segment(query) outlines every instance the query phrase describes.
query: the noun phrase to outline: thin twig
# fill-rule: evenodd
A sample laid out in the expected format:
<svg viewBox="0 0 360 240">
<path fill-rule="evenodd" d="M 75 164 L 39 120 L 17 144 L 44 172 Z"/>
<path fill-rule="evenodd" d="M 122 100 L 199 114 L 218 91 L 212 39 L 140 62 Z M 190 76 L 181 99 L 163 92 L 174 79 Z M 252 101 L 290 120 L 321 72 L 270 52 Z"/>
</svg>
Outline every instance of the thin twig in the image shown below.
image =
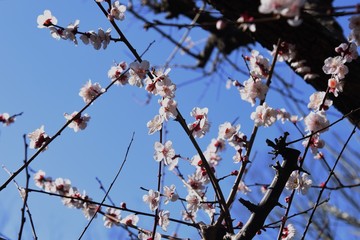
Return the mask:
<svg viewBox="0 0 360 240">
<path fill-rule="evenodd" d="M 353 135 L 355 134 L 358 123 L 359 125 L 359 120 L 355 125 L 347 140 L 341 150 L 334 164 L 332 169 L 327 178 L 325 182 L 324 181 L 324 186 L 326 186 L 329 181 L 334 173 L 334 171 L 345 149 Z M 309 228 L 309 227 L 312 222 L 313 217 L 317 208 L 317 206 L 320 201 L 322 195 L 325 190 L 325 188 L 322 188 L 319 193 L 315 206 L 310 216 L 304 231 L 301 240 L 305 239 L 305 237 Z"/>
<path fill-rule="evenodd" d="M 135 132 L 133 132 L 130 142 L 128 146 L 122 163 L 119 169 L 109 187 L 109 188 L 104 196 L 95 213 L 90 220 L 82 232 L 79 238 L 78 239 L 80 240 L 83 236 L 90 225 L 95 217 L 97 213 L 101 207 L 104 203 L 106 199 L 114 184 L 122 170 L 127 160 L 127 157 L 133 141 Z"/>
</svg>

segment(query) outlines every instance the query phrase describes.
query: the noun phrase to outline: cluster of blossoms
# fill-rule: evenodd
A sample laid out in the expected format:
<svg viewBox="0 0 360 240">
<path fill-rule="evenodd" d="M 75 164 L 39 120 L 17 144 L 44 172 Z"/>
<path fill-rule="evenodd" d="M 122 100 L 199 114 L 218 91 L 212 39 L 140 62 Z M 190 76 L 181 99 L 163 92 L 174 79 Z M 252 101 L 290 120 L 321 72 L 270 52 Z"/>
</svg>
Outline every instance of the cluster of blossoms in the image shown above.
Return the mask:
<svg viewBox="0 0 360 240">
<path fill-rule="evenodd" d="M 52 37 L 58 40 L 62 39 L 72 41 L 76 46 L 78 43 L 76 36 L 77 34 L 81 34 L 80 38 L 85 45 L 91 44 L 97 51 L 101 48 L 106 49 L 111 40 L 111 29 L 104 31 L 103 29 L 99 28 L 97 32 L 92 30 L 85 32 L 79 32 L 78 30 L 80 22 L 79 20 L 75 20 L 74 23 L 69 24 L 67 27 L 61 27 L 57 25 L 57 18 L 52 15 L 51 11 L 45 10 L 43 14 L 38 16 L 37 20 L 38 28 L 48 28 Z M 126 6 L 119 3 L 119 1 L 114 1 L 108 15 L 109 20 L 124 20 L 125 18 Z"/>
<path fill-rule="evenodd" d="M 47 192 L 52 193 L 58 194 L 62 196 L 62 203 L 66 206 L 70 208 L 74 208 L 82 210 L 85 217 L 89 220 L 94 217 L 96 217 L 95 213 L 100 213 L 104 215 L 103 218 L 105 227 L 110 228 L 115 225 L 119 225 L 121 224 L 129 226 L 136 226 L 139 220 L 138 216 L 134 214 L 131 214 L 121 219 L 121 211 L 117 208 L 112 208 L 108 207 L 104 213 L 98 205 L 92 202 L 92 198 L 89 197 L 85 192 L 81 193 L 77 188 L 72 186 L 69 179 L 58 178 L 54 180 L 50 177 L 46 177 L 45 172 L 40 169 L 34 176 L 35 185 L 40 188 Z"/>
<path fill-rule="evenodd" d="M 300 18 L 301 10 L 305 3 L 305 0 L 261 0 L 261 4 L 259 7 L 259 12 L 264 14 L 268 14 L 271 13 L 280 15 L 289 18 L 288 23 L 292 26 L 297 26 L 299 25 L 303 22 Z"/>
</svg>

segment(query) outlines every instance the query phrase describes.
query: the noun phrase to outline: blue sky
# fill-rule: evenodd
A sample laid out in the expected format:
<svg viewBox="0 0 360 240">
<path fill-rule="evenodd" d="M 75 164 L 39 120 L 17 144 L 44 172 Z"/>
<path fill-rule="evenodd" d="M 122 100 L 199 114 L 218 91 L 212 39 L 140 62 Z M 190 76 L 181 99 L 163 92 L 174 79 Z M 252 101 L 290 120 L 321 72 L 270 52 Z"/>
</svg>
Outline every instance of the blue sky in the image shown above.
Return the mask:
<svg viewBox="0 0 360 240">
<path fill-rule="evenodd" d="M 106 73 L 114 62 L 126 61 L 130 63 L 134 59 L 122 43 L 111 43 L 108 49 L 96 51 L 90 46 L 85 46 L 80 41 L 77 47 L 69 41 L 58 41 L 52 38 L 46 29 L 37 29 L 36 17 L 46 9 L 50 9 L 57 18 L 59 25 L 64 26 L 80 18 L 80 31 L 95 30 L 99 27 L 107 29 L 110 25 L 94 3 L 90 1 L 46 1 L 26 2 L 2 0 L 0 6 L 2 36 L 0 40 L 0 80 L 1 84 L 0 111 L 12 114 L 24 112 L 11 127 L 0 127 L 0 163 L 13 172 L 23 163 L 24 151 L 22 135 L 33 131 L 43 125 L 50 136 L 56 132 L 65 122 L 63 115 L 81 109 L 84 104 L 78 94 L 81 87 L 90 79 L 94 82 L 98 82 L 104 87 L 110 82 Z M 129 86 L 121 87 L 114 86 L 86 111 L 92 118 L 86 131 L 74 133 L 72 129 L 67 129 L 30 166 L 35 170 L 43 169 L 52 178 L 62 177 L 71 179 L 73 185 L 87 192 L 93 199 L 101 201 L 103 195 L 94 177 L 101 179 L 105 186 L 109 186 L 120 165 L 133 132 L 135 132 L 135 139 L 128 158 L 128 162 L 110 194 L 115 203 L 126 202 L 129 208 L 149 212 L 148 206 L 141 201 L 144 193 L 139 187 L 156 188 L 157 165 L 153 159 L 153 143 L 159 139 L 157 135 L 148 136 L 146 124 L 158 111 L 157 99 L 153 98 L 149 105 L 143 105 L 146 98 L 144 90 Z M 249 78 L 225 67 L 223 73 L 178 88 L 176 95 L 180 110 L 187 120 L 191 121 L 189 113 L 193 107 L 208 107 L 212 128 L 208 135 L 198 142 L 204 150 L 212 137 L 217 137 L 218 125 L 226 121 L 232 121 L 237 118 L 243 132 L 249 136 L 253 127 L 249 115 L 254 109 L 247 103 L 243 102 L 235 89 L 225 90 L 225 83 L 228 75 L 241 81 Z M 38 233 L 39 239 L 76 239 L 87 222 L 80 211 L 63 207 L 60 199 L 34 193 L 30 195 L 29 202 Z M 144 57 L 154 66 L 162 66 L 174 47 L 152 31 L 143 31 L 141 22 L 135 21 L 130 14 L 126 20 L 118 23 L 139 53 L 143 52 L 151 42 L 156 40 Z M 272 175 L 271 169 L 263 172 L 262 168 L 272 163 L 265 142 L 265 138 L 274 138 L 280 135 L 279 128 L 287 128 L 293 140 L 300 134 L 288 123 L 267 129 L 262 128 L 256 142 L 257 160 L 251 170 L 258 169 L 247 176 L 247 182 L 269 182 Z M 17 238 L 22 202 L 14 185 L 10 185 L 0 193 L 0 232 L 12 239 Z M 176 152 L 184 156 L 191 157 L 196 153 L 189 141 L 176 122 L 169 122 L 167 139 L 171 139 Z M 105 239 L 118 234 L 120 230 L 115 228 L 110 230 L 103 228 L 103 220 L 99 217 L 92 225 L 84 239 Z M 299 84 L 300 95 L 306 102 L 313 89 L 288 71 L 286 66 L 280 64 L 277 69 L 279 73 Z M 202 73 L 174 67 L 170 73 L 171 78 L 177 85 L 199 77 Z M 222 175 L 239 167 L 231 162 L 232 149 L 228 148 L 224 155 L 224 159 L 218 173 Z M 284 106 L 285 102 L 276 92 L 270 92 L 268 101 L 274 107 L 279 108 Z M 180 181 L 169 172 L 166 172 L 166 184 L 175 183 L 180 192 L 185 196 L 185 191 Z M 194 59 L 178 54 L 172 63 L 195 64 Z M 207 34 L 197 29 L 191 32 L 192 39 L 199 40 L 206 38 Z M 152 221 L 143 217 L 138 224 L 143 227 L 151 229 Z M 178 40 L 185 30 L 166 30 Z M 172 217 L 179 219 L 180 203 L 175 203 L 171 208 L 175 209 Z M 351 126 L 345 121 L 336 128 L 350 132 Z M 0 171 L 0 182 L 4 182 L 8 177 L 5 171 Z M 24 239 L 31 239 L 30 229 L 27 223 Z M 184 175 L 191 174 L 190 168 L 183 162 Z M 21 174 L 16 179 L 22 186 L 25 176 Z M 245 221 L 248 216 L 247 212 L 237 220 Z M 152 19 L 160 19 L 148 14 L 144 11 L 144 15 Z M 230 187 L 230 179 L 223 182 L 224 186 Z M 333 115 L 335 120 L 340 114 L 333 110 Z M 175 230 L 176 225 L 172 224 L 168 233 Z M 331 131 L 324 136 L 331 140 Z M 342 18 L 343 25 L 347 26 L 346 18 Z M 29 150 L 30 157 L 36 151 Z M 319 167 L 319 163 L 315 163 L 314 168 Z M 265 49 L 257 48 L 266 54 Z M 180 233 L 185 227 L 180 226 Z M 254 196 L 258 197 L 254 188 Z M 31 187 L 36 188 L 32 181 Z M 238 210 L 245 211 L 241 206 Z"/>
</svg>

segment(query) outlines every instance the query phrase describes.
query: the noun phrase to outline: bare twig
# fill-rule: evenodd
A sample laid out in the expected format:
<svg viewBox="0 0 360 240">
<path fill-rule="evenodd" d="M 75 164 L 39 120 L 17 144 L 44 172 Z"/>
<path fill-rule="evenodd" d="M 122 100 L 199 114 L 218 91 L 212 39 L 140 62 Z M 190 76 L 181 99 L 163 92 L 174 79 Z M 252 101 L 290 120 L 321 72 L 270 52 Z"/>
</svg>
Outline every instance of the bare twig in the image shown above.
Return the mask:
<svg viewBox="0 0 360 240">
<path fill-rule="evenodd" d="M 99 210 L 104 203 L 106 199 L 114 184 L 122 170 L 127 160 L 127 157 L 133 141 L 134 139 L 134 134 L 136 133 L 133 133 L 129 144 L 126 151 L 123 161 L 119 169 L 109 187 L 109 188 L 104 196 L 95 213 L 89 221 L 87 225 L 84 229 L 79 238 L 78 239 L 80 240 L 83 236 L 86 231 L 92 222 L 96 215 Z"/>
</svg>

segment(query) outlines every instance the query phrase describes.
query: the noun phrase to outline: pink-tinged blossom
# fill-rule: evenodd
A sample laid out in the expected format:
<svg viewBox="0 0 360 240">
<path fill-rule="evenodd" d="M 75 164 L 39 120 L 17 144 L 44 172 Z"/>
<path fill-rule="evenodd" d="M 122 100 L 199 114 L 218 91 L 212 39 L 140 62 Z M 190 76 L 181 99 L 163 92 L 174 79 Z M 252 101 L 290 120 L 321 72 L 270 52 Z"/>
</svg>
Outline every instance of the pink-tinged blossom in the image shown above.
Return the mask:
<svg viewBox="0 0 360 240">
<path fill-rule="evenodd" d="M 218 138 L 227 140 L 233 137 L 233 135 L 237 133 L 239 131 L 240 127 L 240 125 L 233 126 L 230 122 L 225 122 L 219 126 Z"/>
<path fill-rule="evenodd" d="M 57 20 L 56 17 L 52 16 L 51 11 L 49 10 L 45 10 L 43 15 L 39 15 L 37 18 L 38 28 L 46 28 L 50 26 L 55 25 L 57 24 Z"/>
<path fill-rule="evenodd" d="M 255 121 L 254 122 L 255 126 L 263 126 L 268 127 L 272 125 L 276 120 L 277 118 L 277 111 L 267 105 L 266 103 L 262 103 L 264 104 L 256 107 L 256 111 L 251 113 L 251 119 Z"/>
<path fill-rule="evenodd" d="M 174 99 L 168 98 L 162 98 L 164 99 L 159 99 L 159 101 L 158 101 L 161 107 L 159 109 L 159 113 L 162 118 L 167 121 L 171 118 L 175 119 L 177 116 L 178 115 L 177 110 L 177 103 Z"/>
<path fill-rule="evenodd" d="M 67 121 L 69 121 L 72 119 L 73 119 L 71 122 L 68 126 L 69 128 L 73 128 L 75 132 L 78 132 L 80 130 L 84 130 L 87 126 L 88 121 L 90 120 L 90 116 L 88 114 L 84 114 L 82 117 L 80 113 L 80 115 L 79 116 L 77 111 L 76 111 L 71 114 L 64 113 L 64 116 Z"/>
<path fill-rule="evenodd" d="M 61 38 L 65 40 L 67 39 L 73 42 L 76 46 L 78 43 L 76 36 L 76 34 L 77 34 L 80 21 L 79 20 L 75 20 L 75 22 L 68 25 L 62 32 Z"/>
<path fill-rule="evenodd" d="M 148 130 L 149 128 L 148 134 L 151 135 L 158 131 L 160 131 L 162 128 L 162 124 L 164 120 L 162 116 L 158 115 L 156 115 L 153 119 L 148 122 L 147 124 Z"/>
<path fill-rule="evenodd" d="M 46 134 L 44 130 L 44 126 L 42 125 L 40 128 L 35 130 L 34 132 L 30 133 L 27 135 L 30 140 L 30 144 L 29 145 L 31 149 L 38 149 L 40 148 L 46 143 L 50 140 L 50 137 Z M 42 149 L 45 150 L 46 150 L 46 148 Z"/>
<path fill-rule="evenodd" d="M 83 213 L 85 218 L 88 220 L 89 220 L 94 217 L 94 216 L 98 211 L 99 207 L 98 205 L 86 202 L 84 202 L 82 210 Z M 92 200 L 90 197 L 89 200 Z M 96 219 L 96 216 L 95 217 Z"/>
<path fill-rule="evenodd" d="M 251 103 L 252 106 L 254 106 L 257 98 L 260 100 L 264 99 L 268 90 L 268 86 L 264 83 L 258 78 L 253 79 L 255 78 L 250 77 L 248 80 L 244 81 L 243 86 L 245 87 L 239 89 L 240 94 L 242 99 L 246 101 Z"/>
<path fill-rule="evenodd" d="M 333 103 L 332 100 L 328 99 L 327 98 L 324 102 L 325 95 L 326 97 L 326 92 L 322 91 L 319 91 L 314 93 L 309 97 L 310 101 L 308 105 L 308 109 L 309 108 L 315 111 L 318 110 L 327 110 L 332 104 Z M 319 109 L 323 101 L 324 101 L 323 109 Z"/>
<path fill-rule="evenodd" d="M 99 50 L 101 47 L 102 45 L 103 49 L 106 49 L 111 39 L 110 32 L 111 34 L 111 29 L 107 29 L 106 33 L 103 29 L 99 28 L 97 34 L 96 32 L 92 30 L 84 33 L 80 38 L 85 45 L 88 45 L 89 43 L 95 48 L 93 49 Z"/>
<path fill-rule="evenodd" d="M 342 81 L 336 78 L 330 78 L 328 81 L 329 92 L 333 93 L 333 94 L 336 98 L 340 92 L 343 92 L 344 81 Z"/>
<path fill-rule="evenodd" d="M 246 187 L 246 185 L 243 181 L 240 181 L 239 185 L 238 186 L 238 191 L 243 192 L 241 193 L 246 194 L 252 191 L 251 190 L 247 185 Z"/>
<path fill-rule="evenodd" d="M 206 211 L 204 212 L 207 213 L 210 219 L 211 220 L 212 220 L 216 211 L 215 206 L 213 204 L 207 203 L 203 203 L 201 206 L 202 210 Z"/>
<path fill-rule="evenodd" d="M 190 191 L 186 197 L 187 206 L 186 207 L 187 211 L 196 212 L 201 208 L 201 203 L 202 199 L 193 191 Z M 205 199 L 204 201 L 206 201 Z"/>
<path fill-rule="evenodd" d="M 153 235 L 152 232 L 139 232 L 138 237 L 141 240 L 161 240 L 161 238 L 162 238 L 160 233 L 155 233 L 154 238 L 153 239 Z"/>
<path fill-rule="evenodd" d="M 323 132 L 328 130 L 329 122 L 324 111 L 319 111 L 317 112 L 310 112 L 304 119 L 304 120 L 306 127 L 305 131 L 316 132 L 320 130 L 322 130 L 319 132 Z"/>
<path fill-rule="evenodd" d="M 128 226 L 136 226 L 139 220 L 139 217 L 135 214 L 132 214 L 128 215 L 119 222 L 121 223 Z"/>
<path fill-rule="evenodd" d="M 87 104 L 91 102 L 94 98 L 105 91 L 106 90 L 102 89 L 99 83 L 94 83 L 93 85 L 90 79 L 84 86 L 80 89 L 79 96 L 83 98 L 84 102 Z"/>
<path fill-rule="evenodd" d="M 202 108 L 195 107 L 190 114 L 191 116 L 195 118 L 195 122 L 188 124 L 188 127 L 190 131 L 194 137 L 202 138 L 209 130 L 210 126 L 207 115 L 208 113 L 208 108 Z"/>
<path fill-rule="evenodd" d="M 163 196 L 166 198 L 164 202 L 166 204 L 168 204 L 170 201 L 173 202 L 177 201 L 179 197 L 177 193 L 176 194 L 176 189 L 175 185 L 171 185 L 170 187 L 168 186 L 164 186 L 163 189 Z"/>
<path fill-rule="evenodd" d="M 170 218 L 170 212 L 166 210 L 160 210 L 158 214 L 159 217 L 158 221 L 158 225 L 165 231 L 167 231 L 167 228 L 170 223 L 169 216 Z"/>
<path fill-rule="evenodd" d="M 148 193 L 147 195 L 143 195 L 143 201 L 146 203 L 148 203 L 151 211 L 155 211 L 158 208 L 160 199 L 160 193 L 151 189 Z"/>
<path fill-rule="evenodd" d="M 110 16 L 109 14 L 110 19 L 112 19 L 121 20 L 121 21 L 125 19 L 126 6 L 119 3 L 119 1 L 114 1 L 116 2 L 113 2 L 110 12 Z"/>
<path fill-rule="evenodd" d="M 331 57 L 327 58 L 324 62 L 323 70 L 325 74 L 330 74 L 334 76 L 339 79 L 343 79 L 348 72 L 349 71 L 347 66 L 345 64 L 344 66 L 344 61 L 342 57 L 341 56 L 337 56 L 335 57 Z"/>
<path fill-rule="evenodd" d="M 154 147 L 155 148 L 154 159 L 158 162 L 162 161 L 163 160 L 165 165 L 169 166 L 169 170 L 172 170 L 177 165 L 178 161 L 178 159 L 175 154 L 175 150 L 172 147 L 172 143 L 169 139 L 163 146 L 163 144 L 159 142 L 155 142 Z"/>
<path fill-rule="evenodd" d="M 312 153 L 315 154 L 317 154 L 319 149 L 323 148 L 325 146 L 325 142 L 324 141 L 320 139 L 320 134 L 318 133 L 304 140 L 302 143 L 303 146 L 306 147 L 309 145 L 310 148 Z M 310 144 L 309 142 L 310 140 Z"/>
<path fill-rule="evenodd" d="M 188 191 L 195 191 L 199 193 L 201 193 L 202 190 L 205 189 L 205 184 L 206 182 L 203 176 L 195 173 L 196 174 L 193 174 L 188 176 L 187 185 Z"/>
<path fill-rule="evenodd" d="M 355 59 L 358 58 L 357 46 L 355 43 L 351 42 L 349 43 L 342 43 L 337 47 L 335 49 L 336 52 L 340 54 L 343 58 L 345 62 L 350 62 Z"/>
<path fill-rule="evenodd" d="M 44 189 L 45 182 L 50 181 L 52 181 L 51 178 L 45 178 L 45 174 L 46 175 L 44 171 L 40 170 L 39 171 L 35 173 L 33 178 L 34 178 L 35 185 L 40 188 Z"/>
<path fill-rule="evenodd" d="M 300 176 L 298 171 L 293 171 L 290 176 L 286 184 L 286 189 L 291 190 L 296 190 L 300 193 L 304 195 L 306 194 L 308 190 L 311 186 L 312 185 L 312 181 L 307 173 L 303 173 L 300 178 Z"/>
<path fill-rule="evenodd" d="M 237 151 L 243 148 L 247 141 L 247 137 L 241 132 L 239 131 L 235 134 L 229 139 L 228 140 L 229 145 L 233 147 Z"/>
<path fill-rule="evenodd" d="M 118 85 L 125 85 L 128 83 L 129 73 L 127 70 L 127 66 L 126 62 L 123 61 L 118 64 L 114 66 L 112 66 L 108 72 L 108 76 L 111 80 L 112 81 L 116 81 L 115 84 Z"/>
<path fill-rule="evenodd" d="M 103 219 L 104 221 L 104 226 L 107 228 L 111 228 L 114 224 L 117 225 L 119 225 L 120 221 L 120 212 L 122 212 L 118 209 L 112 208 L 107 208 L 106 214 L 105 212 Z"/>
<path fill-rule="evenodd" d="M 68 192 L 67 196 L 72 197 L 70 198 L 62 198 L 62 203 L 66 206 L 70 208 L 74 208 L 81 209 L 83 208 L 83 203 L 84 203 L 83 199 L 83 195 L 80 193 L 76 187 L 71 187 Z"/>
<path fill-rule="evenodd" d="M 156 93 L 162 97 L 167 98 L 173 98 L 175 97 L 176 85 L 172 83 L 171 79 L 167 75 L 170 70 L 168 69 L 165 73 L 159 72 L 157 72 L 157 76 L 154 81 L 155 81 L 155 85 Z"/>
<path fill-rule="evenodd" d="M 277 59 L 279 62 L 288 61 L 286 62 L 291 62 L 295 57 L 296 56 L 295 45 L 282 41 L 284 42 L 281 42 L 279 47 Z M 276 51 L 277 45 L 273 45 L 273 49 L 271 53 L 271 54 L 274 58 Z"/>
<path fill-rule="evenodd" d="M 8 126 L 13 123 L 14 123 L 15 119 L 15 117 L 11 116 L 7 113 L 3 113 L 1 114 L 0 115 L 0 122 L 4 123 L 3 124 L 3 125 Z"/>
<path fill-rule="evenodd" d="M 208 151 L 215 153 L 220 152 L 224 150 L 225 150 L 226 144 L 224 139 L 219 138 L 217 139 L 214 138 L 210 141 L 212 142 L 208 145 L 207 150 Z"/>
<path fill-rule="evenodd" d="M 130 75 L 129 80 L 128 80 L 130 85 L 135 86 L 142 87 L 143 85 L 143 79 L 145 79 L 147 73 L 150 67 L 150 63 L 147 61 L 145 60 L 140 63 L 138 62 L 132 62 L 130 65 Z"/>
<path fill-rule="evenodd" d="M 284 124 L 286 120 L 290 120 L 291 116 L 284 108 L 279 109 L 275 110 L 277 111 L 277 120 L 282 120 L 280 121 Z"/>
<path fill-rule="evenodd" d="M 284 240 L 293 240 L 296 234 L 296 230 L 294 226 L 291 224 L 289 224 L 285 227 L 284 228 L 282 232 L 281 239 Z"/>
<path fill-rule="evenodd" d="M 71 187 L 71 181 L 68 179 L 58 178 L 54 181 L 54 185 L 55 189 L 50 192 L 55 192 L 61 195 L 66 195 L 68 194 Z"/>
<path fill-rule="evenodd" d="M 251 56 L 246 59 L 250 61 L 250 73 L 253 78 L 267 78 L 268 75 L 270 70 L 269 60 L 261 55 L 260 54 L 257 50 L 252 50 L 251 52 Z"/>
</svg>

